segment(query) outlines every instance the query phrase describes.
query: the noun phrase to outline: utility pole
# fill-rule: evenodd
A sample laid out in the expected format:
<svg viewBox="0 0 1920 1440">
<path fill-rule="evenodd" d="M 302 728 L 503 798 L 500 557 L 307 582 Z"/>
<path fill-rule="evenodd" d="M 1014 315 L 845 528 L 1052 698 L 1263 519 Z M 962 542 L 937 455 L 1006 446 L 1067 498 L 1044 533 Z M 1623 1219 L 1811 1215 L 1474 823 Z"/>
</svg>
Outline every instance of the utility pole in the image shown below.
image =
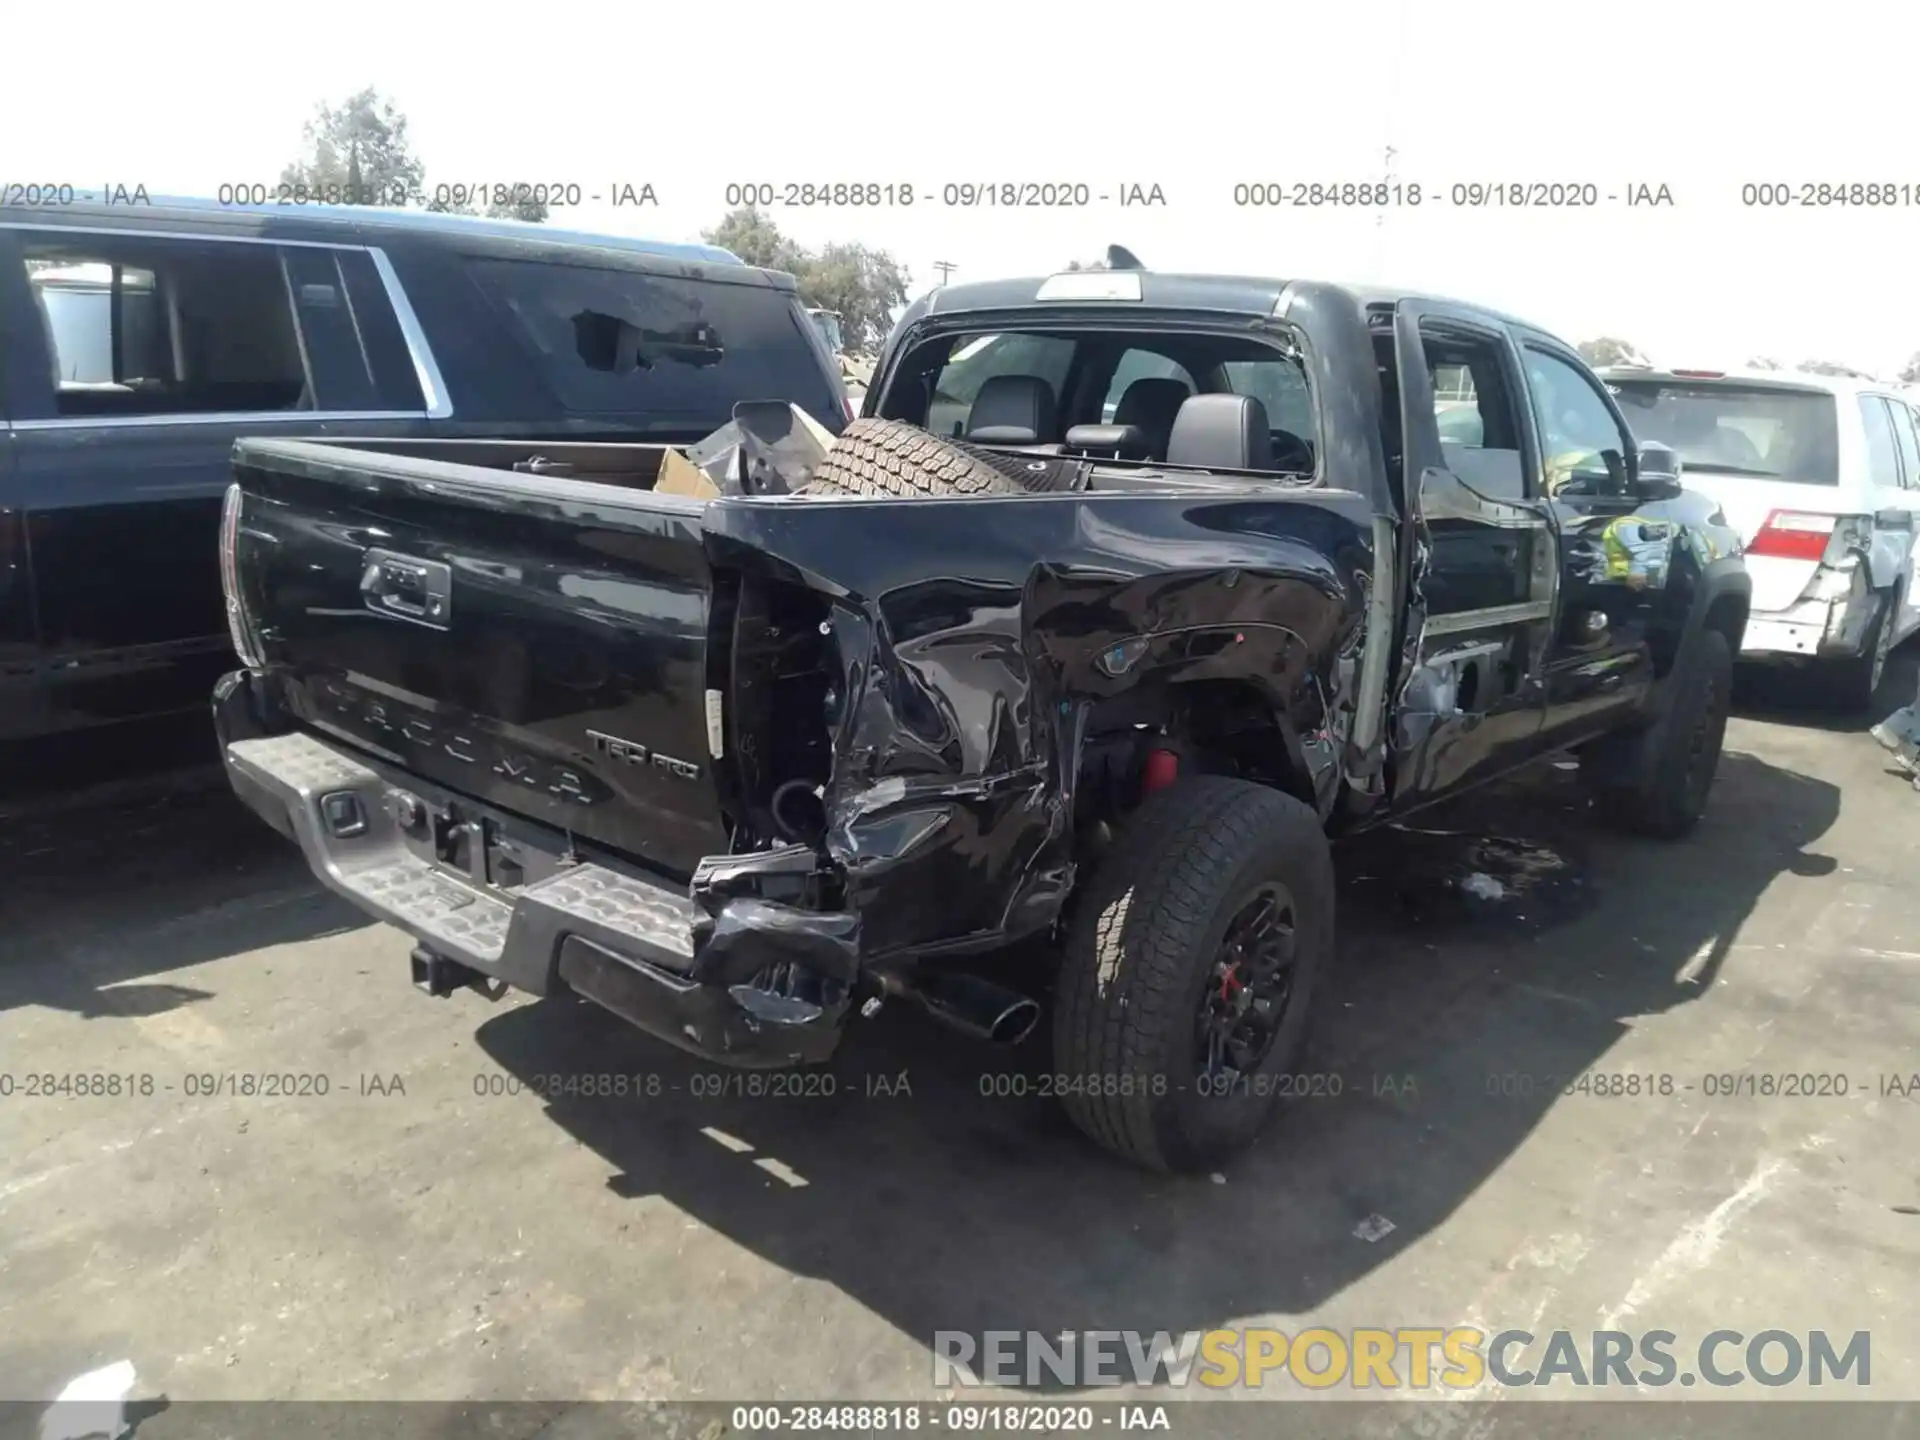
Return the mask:
<svg viewBox="0 0 1920 1440">
<path fill-rule="evenodd" d="M 1383 148 L 1383 180 L 1386 186 L 1388 203 L 1382 205 L 1376 214 L 1373 252 L 1374 278 L 1378 278 L 1390 249 L 1386 225 L 1389 210 L 1395 208 L 1392 202 L 1397 175 L 1396 162 L 1400 152 L 1395 143 L 1401 132 L 1401 118 L 1405 85 L 1405 67 L 1409 22 L 1410 0 L 1399 0 L 1396 12 L 1396 30 L 1391 67 L 1390 88 Z"/>
<path fill-rule="evenodd" d="M 1390 142 L 1384 147 L 1383 164 L 1383 177 L 1389 202 L 1380 207 L 1375 217 L 1374 270 L 1376 279 L 1382 266 L 1386 247 L 1385 223 L 1393 192 L 1392 188 L 1395 180 L 1395 161 L 1399 151 Z"/>
<path fill-rule="evenodd" d="M 950 274 L 959 267 L 952 262 L 938 261 L 933 263 L 932 268 L 940 273 L 940 283 L 943 287 L 948 281 Z"/>
</svg>

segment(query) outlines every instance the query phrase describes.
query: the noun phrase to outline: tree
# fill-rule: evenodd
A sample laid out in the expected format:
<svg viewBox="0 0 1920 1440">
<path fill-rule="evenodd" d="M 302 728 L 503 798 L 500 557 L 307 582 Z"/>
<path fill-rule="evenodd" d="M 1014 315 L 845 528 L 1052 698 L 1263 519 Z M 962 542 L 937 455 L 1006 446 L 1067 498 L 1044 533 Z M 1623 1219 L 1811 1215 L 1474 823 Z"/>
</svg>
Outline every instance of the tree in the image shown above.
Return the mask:
<svg viewBox="0 0 1920 1440">
<path fill-rule="evenodd" d="M 504 219 L 540 223 L 549 218 L 549 211 L 545 203 L 531 195 L 509 200 L 497 200 L 489 204 L 484 213 L 486 218 L 499 220 Z M 477 216 L 483 213 L 470 204 L 456 199 L 449 193 L 435 195 L 425 206 L 428 212 Z"/>
<path fill-rule="evenodd" d="M 544 223 L 549 217 L 549 207 L 534 194 L 517 196 L 509 201 L 492 203 L 486 212 L 488 218 L 518 220 L 530 223 Z"/>
<path fill-rule="evenodd" d="M 785 271 L 798 277 L 806 256 L 804 249 L 782 234 L 772 220 L 750 205 L 732 210 L 713 229 L 703 232 L 703 238 L 709 243 L 731 251 L 747 263 L 758 267 Z"/>
<path fill-rule="evenodd" d="M 303 188 L 326 202 L 404 207 L 423 199 L 429 212 L 473 215 L 479 213 L 473 205 L 446 195 L 428 198 L 424 182 L 425 166 L 412 152 L 406 117 L 370 86 L 350 96 L 337 107 L 320 104 L 313 119 L 302 128 L 302 155 L 282 169 L 281 184 Z M 529 196 L 518 201 L 494 202 L 485 212 L 489 218 L 541 222 L 548 218 L 547 205 Z"/>
<path fill-rule="evenodd" d="M 1897 379 L 1903 384 L 1913 385 L 1920 384 L 1920 352 L 1915 352 L 1897 374 Z"/>
<path fill-rule="evenodd" d="M 283 169 L 280 183 L 319 193 L 324 199 L 335 194 L 343 204 L 405 205 L 422 192 L 425 166 L 412 153 L 405 116 L 371 86 L 353 94 L 337 107 L 321 104 L 302 132 L 303 154 Z"/>
<path fill-rule="evenodd" d="M 1066 272 L 1097 271 L 1107 271 L 1116 269 L 1143 270 L 1145 266 L 1132 252 L 1121 246 L 1109 245 L 1101 257 L 1091 261 L 1071 260 L 1066 267 Z"/>
<path fill-rule="evenodd" d="M 808 257 L 797 276 L 805 302 L 839 312 L 843 333 L 853 349 L 876 349 L 891 329 L 894 310 L 907 302 L 907 271 L 888 253 L 855 243 L 838 242 L 826 245 L 817 255 Z"/>
<path fill-rule="evenodd" d="M 1802 372 L 1826 376 L 1839 376 L 1870 380 L 1876 378 L 1867 372 L 1836 362 L 1821 360 L 1806 360 L 1797 367 Z"/>
<path fill-rule="evenodd" d="M 906 302 L 909 274 L 890 253 L 851 242 L 833 242 L 814 253 L 781 233 L 771 219 L 751 206 L 730 211 L 718 225 L 702 233 L 706 241 L 732 251 L 747 263 L 794 274 L 802 300 L 808 305 L 838 312 L 845 340 L 853 350 L 877 347 L 892 327 L 894 310 Z"/>
<path fill-rule="evenodd" d="M 1765 356 L 1752 357 L 1748 362 L 1748 368 L 1769 371 L 1778 371 L 1783 369 L 1782 363 L 1773 357 Z"/>
<path fill-rule="evenodd" d="M 1630 343 L 1616 337 L 1603 336 L 1581 342 L 1577 347 L 1578 353 L 1591 365 L 1599 367 L 1636 363 L 1644 363 L 1641 353 Z"/>
</svg>

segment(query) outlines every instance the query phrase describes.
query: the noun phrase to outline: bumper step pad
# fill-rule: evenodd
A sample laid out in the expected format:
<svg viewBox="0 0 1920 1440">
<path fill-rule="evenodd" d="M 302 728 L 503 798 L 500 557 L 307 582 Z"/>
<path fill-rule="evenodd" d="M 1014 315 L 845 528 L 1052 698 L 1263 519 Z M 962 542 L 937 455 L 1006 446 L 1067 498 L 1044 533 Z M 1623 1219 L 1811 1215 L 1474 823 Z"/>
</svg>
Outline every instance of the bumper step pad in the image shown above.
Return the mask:
<svg viewBox="0 0 1920 1440">
<path fill-rule="evenodd" d="M 241 794 L 259 809 L 265 799 L 280 813 L 269 816 L 299 843 L 319 876 L 345 897 L 451 958 L 538 994 L 546 992 L 560 935 L 579 934 L 673 972 L 684 972 L 692 962 L 694 905 L 687 896 L 591 863 L 572 866 L 519 889 L 490 891 L 409 848 L 391 814 L 388 782 L 373 769 L 310 735 L 299 733 L 235 741 L 227 746 L 227 765 Z M 339 837 L 328 832 L 320 801 L 347 791 L 355 793 L 368 823 L 362 833 Z"/>
<path fill-rule="evenodd" d="M 732 984 L 695 976 L 694 922 L 699 912 L 685 892 L 596 863 L 564 864 L 565 838 L 550 833 L 541 847 L 523 821 L 395 772 L 393 779 L 309 734 L 231 740 L 225 748 L 229 777 L 240 799 L 299 844 L 319 879 L 361 909 L 408 932 L 438 957 L 536 996 L 566 989 L 600 1005 L 657 1038 L 722 1063 L 750 1067 L 783 1067 L 826 1060 L 837 1046 L 849 1001 L 789 1019 L 742 1007 Z M 512 888 L 489 887 L 437 863 L 414 832 L 402 831 L 393 799 L 403 789 L 441 813 L 471 812 L 498 825 L 517 825 L 516 845 L 541 851 L 538 879 Z"/>
<path fill-rule="evenodd" d="M 409 854 L 387 864 L 347 872 L 346 882 L 365 899 L 430 944 L 456 947 L 479 958 L 497 962 L 503 955 L 512 906 L 466 886 L 429 863 Z"/>
<path fill-rule="evenodd" d="M 596 865 L 581 864 L 539 882 L 521 892 L 524 901 L 555 910 L 576 923 L 568 928 L 591 927 L 609 931 L 645 947 L 677 958 L 676 968 L 685 968 L 694 957 L 691 925 L 695 912 L 691 900 Z"/>
</svg>

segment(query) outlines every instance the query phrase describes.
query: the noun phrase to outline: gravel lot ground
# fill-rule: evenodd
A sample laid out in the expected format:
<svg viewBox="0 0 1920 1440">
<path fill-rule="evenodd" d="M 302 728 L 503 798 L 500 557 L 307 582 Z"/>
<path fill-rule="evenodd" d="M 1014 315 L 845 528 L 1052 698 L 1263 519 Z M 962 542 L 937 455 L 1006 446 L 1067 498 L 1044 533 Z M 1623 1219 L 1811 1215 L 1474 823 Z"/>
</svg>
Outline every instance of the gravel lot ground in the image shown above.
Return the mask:
<svg viewBox="0 0 1920 1440">
<path fill-rule="evenodd" d="M 1734 722 L 1708 822 L 1678 847 L 1616 839 L 1588 826 L 1572 774 L 1553 766 L 1343 852 L 1341 961 L 1323 1003 L 1309 1068 L 1340 1077 L 1340 1096 L 1296 1102 L 1224 1177 L 1175 1180 L 1125 1170 L 1079 1140 L 1050 1101 L 983 1093 L 1046 1069 L 1040 1047 L 980 1052 L 890 1005 L 847 1049 L 832 1099 L 695 1094 L 713 1073 L 581 1003 L 426 999 L 407 985 L 406 942 L 316 888 L 292 848 L 215 789 L 0 822 L 0 1065 L 15 1087 L 0 1103 L 0 1398 L 47 1399 L 79 1371 L 130 1358 L 144 1394 L 182 1399 L 311 1398 L 683 1399 L 931 1397 L 935 1330 L 1412 1326 L 1669 1329 L 1690 1343 L 1714 1329 L 1873 1332 L 1873 1396 L 1920 1400 L 1920 1098 L 1883 1094 L 1884 1078 L 1920 1072 L 1920 800 L 1861 729 L 1751 707 Z M 1845 1076 L 1847 1096 L 1707 1095 L 1716 1074 Z M 152 1076 L 150 1095 L 27 1097 L 30 1074 Z M 662 1094 L 611 1099 L 534 1093 L 549 1074 L 659 1076 Z M 1672 1095 L 1561 1094 L 1563 1076 L 1674 1076 Z M 324 1076 L 326 1095 L 230 1094 L 227 1076 Z M 1475 901 L 1453 883 L 1476 870 L 1501 882 L 1502 899 Z M 1393 1225 L 1374 1241 L 1354 1233 L 1372 1215 Z M 1884 693 L 1911 690 L 1911 657 Z"/>
</svg>

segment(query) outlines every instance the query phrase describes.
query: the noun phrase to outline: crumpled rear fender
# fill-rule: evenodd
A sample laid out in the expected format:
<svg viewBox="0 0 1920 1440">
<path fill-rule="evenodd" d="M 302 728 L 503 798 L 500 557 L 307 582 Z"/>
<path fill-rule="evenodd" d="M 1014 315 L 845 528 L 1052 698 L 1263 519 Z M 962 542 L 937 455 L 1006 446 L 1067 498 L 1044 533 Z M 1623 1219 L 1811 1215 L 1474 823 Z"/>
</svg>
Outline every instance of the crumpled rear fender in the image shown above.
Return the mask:
<svg viewBox="0 0 1920 1440">
<path fill-rule="evenodd" d="M 1337 786 L 1371 566 L 1371 511 L 1361 496 L 1315 490 L 1275 496 L 1069 494 L 956 499 L 715 502 L 707 522 L 714 562 L 806 585 L 830 599 L 832 774 L 825 792 L 828 855 L 845 877 L 847 907 L 858 913 L 864 955 L 992 946 L 1051 924 L 1072 886 L 1075 790 L 1087 722 L 1101 704 L 1142 687 L 1212 680 L 1251 688 L 1266 700 L 1321 784 Z"/>
</svg>

